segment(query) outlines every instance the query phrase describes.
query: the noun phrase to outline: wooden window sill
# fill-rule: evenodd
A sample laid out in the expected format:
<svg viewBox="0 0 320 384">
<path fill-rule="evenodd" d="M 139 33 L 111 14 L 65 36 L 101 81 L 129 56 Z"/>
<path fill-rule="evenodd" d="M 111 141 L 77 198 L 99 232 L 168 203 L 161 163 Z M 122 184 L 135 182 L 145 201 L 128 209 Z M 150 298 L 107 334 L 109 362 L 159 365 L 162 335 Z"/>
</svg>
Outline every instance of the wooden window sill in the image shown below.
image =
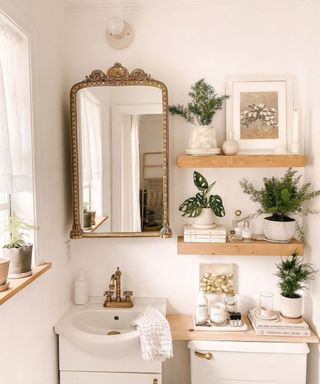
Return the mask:
<svg viewBox="0 0 320 384">
<path fill-rule="evenodd" d="M 29 285 L 34 281 L 37 279 L 52 267 L 52 263 L 45 263 L 38 266 L 37 266 L 32 269 L 32 275 L 24 278 L 16 279 L 7 279 L 10 283 L 8 289 L 2 292 L 0 292 L 0 305 L 4 303 L 23 289 Z"/>
</svg>

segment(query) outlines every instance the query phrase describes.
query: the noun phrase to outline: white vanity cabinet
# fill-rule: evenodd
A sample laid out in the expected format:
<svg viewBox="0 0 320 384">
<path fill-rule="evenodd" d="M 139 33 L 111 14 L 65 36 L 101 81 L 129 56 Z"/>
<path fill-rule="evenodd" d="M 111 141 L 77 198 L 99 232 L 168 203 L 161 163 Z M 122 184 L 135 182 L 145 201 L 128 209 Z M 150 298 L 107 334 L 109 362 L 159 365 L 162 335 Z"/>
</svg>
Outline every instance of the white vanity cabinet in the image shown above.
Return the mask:
<svg viewBox="0 0 320 384">
<path fill-rule="evenodd" d="M 235 342 L 213 341 L 191 341 L 188 345 L 191 351 L 191 384 L 257 384 L 306 384 L 306 378 L 307 355 L 309 351 L 307 344 L 303 343 L 279 343 L 257 342 Z"/>
</svg>

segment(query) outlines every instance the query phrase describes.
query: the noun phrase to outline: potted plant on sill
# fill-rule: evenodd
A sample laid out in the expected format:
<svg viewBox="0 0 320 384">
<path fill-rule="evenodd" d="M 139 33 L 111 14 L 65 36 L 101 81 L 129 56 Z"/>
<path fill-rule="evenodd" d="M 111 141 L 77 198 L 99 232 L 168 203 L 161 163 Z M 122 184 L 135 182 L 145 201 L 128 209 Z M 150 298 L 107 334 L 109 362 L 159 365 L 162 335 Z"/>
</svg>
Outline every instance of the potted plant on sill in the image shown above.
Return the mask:
<svg viewBox="0 0 320 384">
<path fill-rule="evenodd" d="M 206 83 L 204 79 L 201 79 L 191 86 L 191 90 L 188 95 L 191 97 L 192 101 L 185 106 L 178 104 L 177 106 L 171 105 L 169 107 L 169 111 L 172 115 L 176 115 L 180 116 L 193 125 L 193 127 L 189 141 L 189 148 L 186 150 L 187 154 L 199 155 L 212 154 L 217 154 L 221 152 L 217 145 L 216 134 L 215 129 L 212 125 L 212 121 L 216 111 L 222 108 L 223 101 L 230 96 L 224 95 L 218 96 L 213 86 Z"/>
<path fill-rule="evenodd" d="M 263 178 L 264 187 L 260 189 L 255 188 L 253 184 L 244 179 L 239 182 L 244 192 L 250 196 L 251 200 L 260 204 L 261 208 L 250 218 L 254 218 L 262 214 L 267 214 L 272 215 L 264 218 L 264 233 L 267 240 L 278 242 L 290 242 L 294 236 L 296 227 L 302 241 L 304 240 L 304 234 L 301 226 L 297 224 L 292 215 L 302 215 L 315 214 L 319 213 L 318 211 L 302 207 L 304 203 L 316 197 L 320 194 L 320 190 L 309 191 L 311 184 L 307 183 L 299 186 L 301 175 L 296 176 L 297 172 L 289 168 L 283 177 L 279 179 L 274 177 L 268 178 Z"/>
<path fill-rule="evenodd" d="M 26 233 L 31 230 L 36 229 L 33 225 L 28 224 L 22 219 L 14 215 L 10 217 L 5 230 L 9 232 L 10 236 L 9 241 L 3 247 L 3 256 L 10 260 L 9 271 L 9 278 L 20 278 L 30 276 L 32 273 L 31 267 L 32 257 L 32 250 L 33 246 L 31 243 L 27 243 L 25 240 Z"/>
<path fill-rule="evenodd" d="M 302 308 L 303 300 L 302 296 L 297 292 L 306 288 L 306 283 L 311 280 L 315 279 L 317 271 L 313 269 L 312 264 L 304 262 L 303 258 L 299 259 L 295 252 L 292 256 L 285 259 L 282 259 L 280 263 L 276 264 L 278 270 L 276 275 L 279 279 L 279 286 L 281 291 L 280 302 L 280 311 L 282 316 L 288 318 L 300 318 L 302 315 Z"/>
<path fill-rule="evenodd" d="M 205 177 L 198 172 L 194 170 L 193 177 L 193 181 L 195 185 L 199 191 L 196 195 L 185 200 L 179 207 L 179 211 L 182 212 L 182 216 L 190 218 L 196 218 L 196 219 L 193 225 L 196 227 L 203 228 L 207 227 L 208 228 L 214 226 L 214 218 L 213 214 L 219 217 L 223 217 L 225 215 L 225 211 L 221 197 L 218 195 L 209 195 L 209 194 L 216 182 L 214 182 L 209 185 Z"/>
</svg>

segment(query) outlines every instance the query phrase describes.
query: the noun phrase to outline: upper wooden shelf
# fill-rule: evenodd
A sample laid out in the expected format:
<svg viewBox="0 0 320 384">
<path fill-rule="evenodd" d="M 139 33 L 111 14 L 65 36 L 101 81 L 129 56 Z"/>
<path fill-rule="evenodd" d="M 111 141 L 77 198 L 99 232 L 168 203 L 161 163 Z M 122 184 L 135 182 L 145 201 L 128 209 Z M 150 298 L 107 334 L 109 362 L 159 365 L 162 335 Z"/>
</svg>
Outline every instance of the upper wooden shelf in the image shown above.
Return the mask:
<svg viewBox="0 0 320 384">
<path fill-rule="evenodd" d="M 295 336 L 272 336 L 256 335 L 247 316 L 243 316 L 244 320 L 248 326 L 248 330 L 244 332 L 215 332 L 194 330 L 192 316 L 188 315 L 167 315 L 167 319 L 170 325 L 173 340 L 201 340 L 224 341 L 235 341 L 258 342 L 276 342 L 309 343 L 319 343 L 319 340 L 316 334 L 312 330 L 310 336 L 297 337 Z"/>
<path fill-rule="evenodd" d="M 284 154 L 282 155 L 239 155 L 229 156 L 223 155 L 203 156 L 183 155 L 177 156 L 177 166 L 181 168 L 249 168 L 258 167 L 256 168 L 267 167 L 306 167 L 307 159 L 306 155 L 300 154 Z"/>
<path fill-rule="evenodd" d="M 177 248 L 178 254 L 189 255 L 231 255 L 238 256 L 236 255 L 259 256 L 289 256 L 296 252 L 298 256 L 302 256 L 304 252 L 304 245 L 300 242 L 294 239 L 289 243 L 284 244 L 280 243 L 273 243 L 265 241 L 251 240 L 253 241 L 247 243 L 242 241 L 221 243 L 207 243 L 185 242 L 184 243 L 183 236 L 179 236 L 177 240 Z"/>
</svg>

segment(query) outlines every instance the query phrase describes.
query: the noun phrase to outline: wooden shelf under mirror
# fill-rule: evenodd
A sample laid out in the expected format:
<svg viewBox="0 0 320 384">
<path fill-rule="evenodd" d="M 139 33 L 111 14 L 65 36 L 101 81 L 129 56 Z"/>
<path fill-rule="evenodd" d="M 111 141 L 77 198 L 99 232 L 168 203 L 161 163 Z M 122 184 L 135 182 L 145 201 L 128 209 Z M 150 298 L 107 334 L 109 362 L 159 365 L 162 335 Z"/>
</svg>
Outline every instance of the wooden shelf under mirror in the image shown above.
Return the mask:
<svg viewBox="0 0 320 384">
<path fill-rule="evenodd" d="M 290 256 L 295 252 L 301 257 L 304 253 L 304 244 L 295 239 L 288 243 L 273 243 L 265 241 L 251 240 L 253 241 L 247 243 L 242 241 L 221 243 L 206 243 L 184 242 L 182 235 L 177 238 L 177 250 L 178 254 L 187 255 L 228 255 L 266 256 Z"/>
<path fill-rule="evenodd" d="M 181 168 L 247 168 L 276 167 L 305 167 L 307 163 L 307 156 L 303 154 L 285 154 L 281 155 L 238 155 L 228 156 L 224 155 L 206 156 L 201 156 L 181 155 L 177 157 L 177 166 Z"/>
<path fill-rule="evenodd" d="M 243 316 L 244 320 L 249 328 L 246 332 L 211 332 L 194 330 L 192 315 L 167 315 L 167 319 L 170 325 L 173 340 L 201 340 L 224 341 L 236 341 L 259 342 L 270 342 L 315 343 L 319 343 L 319 339 L 316 334 L 312 331 L 310 336 L 297 337 L 295 336 L 272 336 L 256 335 L 247 316 Z"/>
</svg>

